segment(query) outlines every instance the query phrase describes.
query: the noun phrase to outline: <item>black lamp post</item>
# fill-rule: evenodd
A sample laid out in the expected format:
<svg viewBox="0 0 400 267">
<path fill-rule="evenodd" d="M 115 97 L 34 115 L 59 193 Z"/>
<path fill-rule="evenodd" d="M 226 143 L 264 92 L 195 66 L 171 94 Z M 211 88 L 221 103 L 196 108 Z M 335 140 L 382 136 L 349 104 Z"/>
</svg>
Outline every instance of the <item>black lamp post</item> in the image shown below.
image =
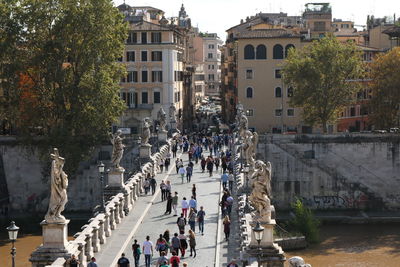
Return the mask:
<svg viewBox="0 0 400 267">
<path fill-rule="evenodd" d="M 101 212 L 103 213 L 105 212 L 105 208 L 104 191 L 104 179 L 105 165 L 104 165 L 101 160 L 98 166 L 98 170 L 100 174 L 101 192 Z"/>
<path fill-rule="evenodd" d="M 258 267 L 262 266 L 261 265 L 261 254 L 262 250 L 260 244 L 263 237 L 264 229 L 264 227 L 260 225 L 260 224 L 257 220 L 256 226 L 251 229 L 254 231 L 254 235 L 256 240 L 258 244 L 258 256 L 257 254 L 258 262 Z"/>
<path fill-rule="evenodd" d="M 12 221 L 9 227 L 6 228 L 8 232 L 9 236 L 9 240 L 13 241 L 12 242 L 11 254 L 12 256 L 12 267 L 15 267 L 15 261 L 16 249 L 14 245 L 14 244 L 17 239 L 17 238 L 19 227 L 16 226 L 14 221 Z"/>
</svg>

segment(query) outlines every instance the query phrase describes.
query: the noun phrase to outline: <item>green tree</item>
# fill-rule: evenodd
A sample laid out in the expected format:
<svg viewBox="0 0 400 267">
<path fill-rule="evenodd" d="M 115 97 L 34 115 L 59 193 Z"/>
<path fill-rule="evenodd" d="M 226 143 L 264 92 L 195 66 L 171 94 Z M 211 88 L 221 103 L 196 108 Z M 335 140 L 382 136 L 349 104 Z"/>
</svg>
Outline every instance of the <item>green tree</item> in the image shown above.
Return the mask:
<svg viewBox="0 0 400 267">
<path fill-rule="evenodd" d="M 373 98 L 370 101 L 370 108 L 371 112 L 370 117 L 372 123 L 376 128 L 383 129 L 387 129 L 395 126 L 399 126 L 400 114 L 400 68 L 399 70 L 400 62 L 400 47 L 396 47 L 387 53 L 379 55 L 371 66 L 371 81 L 370 86 Z"/>
<path fill-rule="evenodd" d="M 316 41 L 315 41 L 301 49 L 291 49 L 282 69 L 283 76 L 285 83 L 294 88 L 294 93 L 290 100 L 290 105 L 297 107 L 302 107 L 303 111 L 302 115 L 306 123 L 310 125 L 320 124 L 325 134 L 327 131 L 327 124 L 336 120 L 339 110 L 351 101 L 353 95 L 359 87 L 359 83 L 350 81 L 361 78 L 363 71 L 363 66 L 361 53 L 353 43 L 348 43 L 342 44 L 334 36 L 328 36 Z"/>
<path fill-rule="evenodd" d="M 306 238 L 307 242 L 311 243 L 315 243 L 319 242 L 319 228 L 320 222 L 315 217 L 311 209 L 305 206 L 304 205 L 301 200 L 297 199 L 296 202 L 292 203 L 292 206 L 295 216 L 289 223 L 290 227 L 304 235 Z"/>
<path fill-rule="evenodd" d="M 17 76 L 18 85 L 5 82 L 13 101 L 13 113 L 19 135 L 30 144 L 37 143 L 37 138 L 32 138 L 32 133 L 36 131 L 45 137 L 41 139 L 40 146 L 47 153 L 51 147 L 58 147 L 67 160 L 67 168 L 72 169 L 97 145 L 104 139 L 112 124 L 122 113 L 124 106 L 118 95 L 120 78 L 124 75 L 125 69 L 115 61 L 123 54 L 124 42 L 127 36 L 127 25 L 120 13 L 110 0 L 53 0 L 49 1 L 23 0 L 21 1 L 9 1 L 7 8 L 13 11 L 10 19 L 18 29 L 12 33 L 11 41 L 1 39 L 1 44 L 18 53 L 12 61 L 7 60 L 5 53 L 1 53 L 1 70 L 4 66 L 13 70 L 2 74 L 4 78 Z M 19 41 L 11 43 L 14 39 Z"/>
</svg>

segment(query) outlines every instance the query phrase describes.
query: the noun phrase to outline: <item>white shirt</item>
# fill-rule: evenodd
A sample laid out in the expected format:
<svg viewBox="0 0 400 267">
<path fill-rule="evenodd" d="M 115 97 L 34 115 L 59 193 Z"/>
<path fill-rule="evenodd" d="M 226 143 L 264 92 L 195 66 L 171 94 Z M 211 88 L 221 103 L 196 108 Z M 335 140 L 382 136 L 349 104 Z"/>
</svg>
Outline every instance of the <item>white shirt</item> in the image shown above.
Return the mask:
<svg viewBox="0 0 400 267">
<path fill-rule="evenodd" d="M 189 205 L 187 201 L 186 200 L 182 200 L 181 205 L 183 209 L 185 208 L 186 210 L 189 206 Z"/>
<path fill-rule="evenodd" d="M 154 244 L 150 241 L 144 241 L 143 246 L 143 253 L 149 255 L 153 254 L 152 253 L 152 249 L 151 249 L 153 245 Z"/>
</svg>

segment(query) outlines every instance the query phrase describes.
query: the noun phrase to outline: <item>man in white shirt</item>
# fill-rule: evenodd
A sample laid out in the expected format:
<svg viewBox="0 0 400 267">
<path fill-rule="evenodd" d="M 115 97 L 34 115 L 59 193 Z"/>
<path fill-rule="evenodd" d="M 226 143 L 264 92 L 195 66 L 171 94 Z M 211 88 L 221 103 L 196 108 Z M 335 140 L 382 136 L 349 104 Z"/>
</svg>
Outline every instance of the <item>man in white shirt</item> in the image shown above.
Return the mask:
<svg viewBox="0 0 400 267">
<path fill-rule="evenodd" d="M 150 237 L 148 236 L 146 236 L 146 241 L 143 242 L 143 253 L 145 256 L 145 265 L 146 267 L 150 267 L 151 262 L 151 258 L 153 255 L 153 244 L 150 240 Z"/>
</svg>

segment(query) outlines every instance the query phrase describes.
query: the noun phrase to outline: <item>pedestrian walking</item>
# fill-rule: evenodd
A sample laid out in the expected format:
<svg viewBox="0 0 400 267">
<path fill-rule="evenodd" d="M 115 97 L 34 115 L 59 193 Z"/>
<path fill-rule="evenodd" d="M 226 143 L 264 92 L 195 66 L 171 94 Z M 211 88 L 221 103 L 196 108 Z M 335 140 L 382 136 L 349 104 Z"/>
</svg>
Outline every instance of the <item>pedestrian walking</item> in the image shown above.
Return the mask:
<svg viewBox="0 0 400 267">
<path fill-rule="evenodd" d="M 184 183 L 184 178 L 186 174 L 186 171 L 184 167 L 183 166 L 179 167 L 179 168 L 178 172 L 181 177 L 182 183 Z"/>
<path fill-rule="evenodd" d="M 170 162 L 170 157 L 167 157 L 164 162 L 165 170 L 168 171 L 169 170 Z"/>
<path fill-rule="evenodd" d="M 226 266 L 229 267 L 239 267 L 238 264 L 237 264 L 235 259 L 230 260 L 232 261 Z"/>
<path fill-rule="evenodd" d="M 203 174 L 205 172 L 206 162 L 206 161 L 204 157 L 201 158 L 201 164 L 200 162 L 201 166 L 202 172 Z"/>
<path fill-rule="evenodd" d="M 180 261 L 180 259 L 177 253 L 178 252 L 173 251 L 172 254 L 173 255 L 170 260 L 171 266 L 172 267 L 179 267 Z"/>
<path fill-rule="evenodd" d="M 196 186 L 194 183 L 192 186 L 192 195 L 194 198 L 195 200 L 196 198 Z"/>
<path fill-rule="evenodd" d="M 195 231 L 195 223 L 197 218 L 197 214 L 195 209 L 193 208 L 191 208 L 189 213 L 188 220 L 190 227 L 191 230 L 194 231 Z"/>
<path fill-rule="evenodd" d="M 200 209 L 197 214 L 197 218 L 199 227 L 199 232 L 201 232 L 203 236 L 204 234 L 204 218 L 206 214 L 204 210 L 203 206 L 201 206 Z"/>
<path fill-rule="evenodd" d="M 146 267 L 150 267 L 151 262 L 151 258 L 153 255 L 153 244 L 150 240 L 150 237 L 148 236 L 146 236 L 146 241 L 144 241 L 143 246 L 143 252 L 145 256 L 145 265 Z"/>
<path fill-rule="evenodd" d="M 145 195 L 147 195 L 147 194 L 150 190 L 150 182 L 148 178 L 146 178 L 143 184 L 144 190 L 145 191 Z"/>
<path fill-rule="evenodd" d="M 181 202 L 182 213 L 183 213 L 185 218 L 187 217 L 187 213 L 189 206 L 189 204 L 187 200 L 186 201 L 186 197 L 183 197 L 183 200 Z"/>
<path fill-rule="evenodd" d="M 229 185 L 229 190 L 232 194 L 233 192 L 233 188 L 234 176 L 232 172 L 230 172 L 229 175 L 228 179 Z"/>
<path fill-rule="evenodd" d="M 130 263 L 128 259 L 125 257 L 125 253 L 122 253 L 120 258 L 119 258 L 117 263 L 118 265 L 118 267 L 130 267 Z"/>
<path fill-rule="evenodd" d="M 189 240 L 190 252 L 190 256 L 196 257 L 196 240 L 194 232 L 195 231 L 189 230 L 189 236 L 188 234 Z"/>
<path fill-rule="evenodd" d="M 175 255 L 179 255 L 180 243 L 180 239 L 179 241 L 178 234 L 176 233 L 174 233 L 174 237 L 172 237 L 171 242 L 172 254 L 174 255 L 175 252 Z M 172 262 L 172 257 L 171 260 Z"/>
<path fill-rule="evenodd" d="M 153 177 L 150 178 L 150 183 L 152 194 L 153 195 L 155 194 L 157 183 L 156 179 Z"/>
<path fill-rule="evenodd" d="M 78 260 L 74 254 L 72 254 L 70 259 L 68 259 L 67 264 L 69 264 L 70 267 L 78 267 L 80 264 L 79 260 Z"/>
<path fill-rule="evenodd" d="M 207 169 L 209 173 L 210 178 L 211 177 L 213 173 L 213 165 L 214 167 L 213 159 L 210 155 L 207 160 Z"/>
<path fill-rule="evenodd" d="M 170 239 L 170 233 L 168 229 L 166 230 L 165 231 L 163 235 L 163 237 L 166 241 L 169 247 Z"/>
<path fill-rule="evenodd" d="M 180 241 L 180 244 L 181 258 L 184 258 L 185 256 L 186 249 L 188 248 L 187 238 L 184 233 L 186 232 L 182 231 L 181 231 L 179 236 L 178 237 Z"/>
<path fill-rule="evenodd" d="M 167 201 L 166 210 L 165 214 L 169 214 L 167 215 L 171 214 L 171 210 L 173 198 L 172 197 L 170 192 L 167 197 Z"/>
<path fill-rule="evenodd" d="M 185 218 L 183 213 L 181 213 L 181 215 L 177 220 L 177 224 L 179 231 L 184 231 L 185 229 L 185 227 L 187 223 L 186 218 Z"/>
<path fill-rule="evenodd" d="M 191 179 L 193 171 L 193 167 L 190 165 L 189 164 L 186 168 L 186 177 L 188 184 L 191 180 Z"/>
<path fill-rule="evenodd" d="M 220 160 L 217 156 L 214 160 L 215 167 L 217 172 L 218 172 L 218 169 L 220 164 Z"/>
<path fill-rule="evenodd" d="M 136 238 L 134 241 L 134 244 L 132 244 L 132 250 L 134 259 L 135 267 L 139 267 L 139 263 L 141 252 L 140 245 L 138 244 Z"/>
<path fill-rule="evenodd" d="M 166 183 L 162 180 L 160 184 L 161 194 L 161 201 L 165 201 L 167 198 L 167 187 Z"/>
<path fill-rule="evenodd" d="M 160 256 L 158 260 L 157 261 L 156 266 L 159 267 L 164 266 L 162 265 L 167 266 L 169 265 L 167 265 L 169 262 L 167 255 L 166 257 L 166 252 L 164 251 L 163 250 L 160 254 Z"/>
<path fill-rule="evenodd" d="M 172 207 L 174 211 L 174 216 L 177 216 L 177 212 L 178 198 L 178 192 L 175 192 L 175 194 L 172 198 Z"/>
<path fill-rule="evenodd" d="M 91 260 L 87 265 L 87 267 L 98 267 L 98 264 L 96 262 L 96 258 L 94 257 L 92 257 Z"/>
<path fill-rule="evenodd" d="M 221 175 L 221 180 L 224 191 L 226 189 L 229 178 L 229 175 L 225 172 Z"/>
<path fill-rule="evenodd" d="M 228 215 L 225 215 L 225 217 L 223 221 L 224 229 L 225 236 L 225 240 L 227 241 L 229 240 L 230 232 L 230 225 L 231 223 Z"/>
<path fill-rule="evenodd" d="M 189 208 L 192 208 L 196 213 L 197 211 L 197 202 L 195 198 L 193 197 L 195 196 L 192 196 L 190 201 L 189 202 Z"/>
<path fill-rule="evenodd" d="M 230 216 L 234 200 L 232 196 L 228 193 L 228 196 L 225 203 L 226 206 L 226 210 L 229 216 Z"/>
<path fill-rule="evenodd" d="M 167 241 L 164 239 L 163 234 L 160 234 L 159 237 L 156 242 L 156 251 L 158 251 L 160 255 L 160 257 L 162 252 L 166 252 L 167 248 L 168 248 L 167 245 Z"/>
</svg>

